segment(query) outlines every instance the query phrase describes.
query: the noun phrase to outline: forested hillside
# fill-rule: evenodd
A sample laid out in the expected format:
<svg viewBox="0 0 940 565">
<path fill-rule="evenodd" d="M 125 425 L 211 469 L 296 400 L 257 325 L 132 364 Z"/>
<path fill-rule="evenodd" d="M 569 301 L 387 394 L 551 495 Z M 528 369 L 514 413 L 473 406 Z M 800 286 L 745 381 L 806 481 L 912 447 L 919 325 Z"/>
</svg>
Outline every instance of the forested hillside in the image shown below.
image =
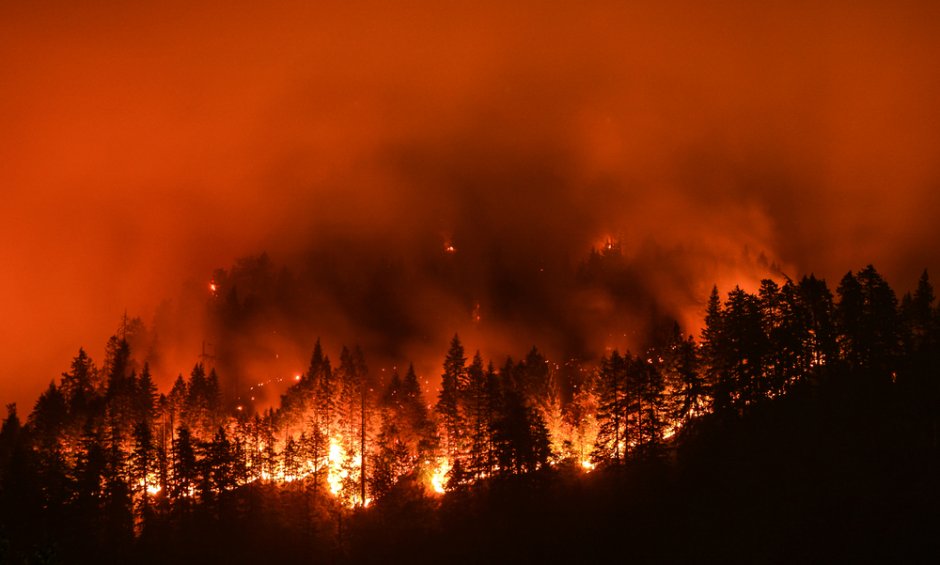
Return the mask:
<svg viewBox="0 0 940 565">
<path fill-rule="evenodd" d="M 0 434 L 0 560 L 7 562 L 330 561 L 560 561 L 620 555 L 623 561 L 827 561 L 850 557 L 892 561 L 936 550 L 938 451 L 940 434 L 940 317 L 926 271 L 916 289 L 900 298 L 872 266 L 844 276 L 833 293 L 825 281 L 809 276 L 797 281 L 763 281 L 757 292 L 712 290 L 701 336 L 686 335 L 679 327 L 643 351 L 610 351 L 598 362 L 548 359 L 534 347 L 515 359 L 487 360 L 455 335 L 441 357 L 441 387 L 430 391 L 406 360 L 392 372 L 369 371 L 368 353 L 353 345 L 332 358 L 315 342 L 307 371 L 295 376 L 275 407 L 260 411 L 220 393 L 220 375 L 201 361 L 167 391 L 158 391 L 148 365 L 136 363 L 126 332 L 112 337 L 99 365 L 81 349 L 26 415 L 10 404 Z"/>
</svg>

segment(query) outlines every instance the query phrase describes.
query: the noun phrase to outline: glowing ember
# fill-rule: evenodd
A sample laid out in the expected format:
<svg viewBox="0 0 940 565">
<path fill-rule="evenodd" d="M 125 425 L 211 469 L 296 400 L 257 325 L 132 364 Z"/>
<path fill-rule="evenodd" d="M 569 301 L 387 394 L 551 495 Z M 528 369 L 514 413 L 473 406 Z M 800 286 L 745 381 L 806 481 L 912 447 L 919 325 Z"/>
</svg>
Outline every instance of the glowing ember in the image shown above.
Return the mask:
<svg viewBox="0 0 940 565">
<path fill-rule="evenodd" d="M 209 285 L 209 289 L 212 294 L 216 294 L 218 290 L 218 286 L 214 281 L 210 281 Z"/>
<path fill-rule="evenodd" d="M 446 244 L 444 249 L 446 253 L 450 254 L 454 254 L 456 252 L 456 248 L 455 247 L 452 243 L 447 243 L 449 244 Z"/>
</svg>

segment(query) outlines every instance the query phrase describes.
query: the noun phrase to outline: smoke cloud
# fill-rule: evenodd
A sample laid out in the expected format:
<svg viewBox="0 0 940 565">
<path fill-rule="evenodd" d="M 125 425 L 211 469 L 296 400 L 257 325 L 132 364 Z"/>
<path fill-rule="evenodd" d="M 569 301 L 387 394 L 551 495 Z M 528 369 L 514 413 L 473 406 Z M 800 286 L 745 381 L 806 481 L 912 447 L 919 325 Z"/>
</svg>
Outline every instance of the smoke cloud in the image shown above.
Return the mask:
<svg viewBox="0 0 940 565">
<path fill-rule="evenodd" d="M 710 285 L 752 287 L 775 266 L 790 277 L 813 271 L 833 282 L 846 271 L 873 262 L 897 290 L 910 288 L 923 267 L 940 268 L 940 165 L 935 148 L 940 147 L 940 6 L 927 2 L 770 3 L 615 2 L 421 3 L 279 3 L 275 5 L 150 2 L 82 7 L 52 0 L 0 6 L 0 164 L 0 258 L 6 275 L 0 278 L 0 398 L 29 403 L 83 345 L 99 361 L 125 310 L 161 327 L 161 385 L 192 366 L 206 341 L 221 356 L 244 350 L 240 380 L 303 370 L 317 334 L 335 357 L 341 343 L 362 343 L 375 369 L 412 360 L 431 377 L 453 332 L 494 360 L 538 346 L 557 356 L 599 354 L 606 346 L 636 347 L 661 318 L 676 318 L 694 332 Z M 256 295 L 279 297 L 230 323 L 245 331 L 226 331 L 209 312 L 232 288 L 211 295 L 207 283 L 223 267 L 243 303 L 257 284 Z M 578 278 L 591 252 L 612 240 L 624 257 L 617 279 L 591 285 Z M 266 252 L 271 259 L 266 283 L 236 277 L 235 260 Z"/>
</svg>

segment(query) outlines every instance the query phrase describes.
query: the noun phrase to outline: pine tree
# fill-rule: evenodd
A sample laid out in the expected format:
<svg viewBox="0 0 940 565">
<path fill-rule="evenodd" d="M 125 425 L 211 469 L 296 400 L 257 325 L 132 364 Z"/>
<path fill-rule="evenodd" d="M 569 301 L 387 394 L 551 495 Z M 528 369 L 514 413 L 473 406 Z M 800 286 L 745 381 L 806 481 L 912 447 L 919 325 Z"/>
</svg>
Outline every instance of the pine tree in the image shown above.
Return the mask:
<svg viewBox="0 0 940 565">
<path fill-rule="evenodd" d="M 490 438 L 490 423 L 487 419 L 486 408 L 487 404 L 486 391 L 486 377 L 484 373 L 483 361 L 478 350 L 467 370 L 467 389 L 465 395 L 465 411 L 463 417 L 469 428 L 469 456 L 466 466 L 467 473 L 475 477 L 485 474 L 488 470 L 488 446 Z"/>
<path fill-rule="evenodd" d="M 101 434 L 87 423 L 80 444 L 80 452 L 74 472 L 75 488 L 76 495 L 73 505 L 76 521 L 88 537 L 93 538 L 85 541 L 88 545 L 96 546 L 99 541 L 99 536 L 103 535 L 103 513 L 105 496 L 105 479 L 108 475 L 108 458 Z"/>
<path fill-rule="evenodd" d="M 856 275 L 849 273 L 843 278 L 837 291 L 840 297 L 836 310 L 842 359 L 849 369 L 867 377 L 870 383 L 889 382 L 896 368 L 896 360 L 900 347 L 900 329 L 897 308 L 897 301 L 894 291 L 870 264 Z"/>
<path fill-rule="evenodd" d="M 111 425 L 116 426 L 118 434 L 123 437 L 130 436 L 135 422 L 135 398 L 137 390 L 137 376 L 132 366 L 128 342 L 124 339 L 112 336 L 108 345 L 105 362 L 107 380 L 105 396 Z"/>
<path fill-rule="evenodd" d="M 329 442 L 327 437 L 319 426 L 311 418 L 305 430 L 301 435 L 299 441 L 299 456 L 302 461 L 309 461 L 311 474 L 310 482 L 312 482 L 314 490 L 318 490 L 324 478 L 323 470 L 329 450 Z"/>
<path fill-rule="evenodd" d="M 134 414 L 137 422 L 144 423 L 148 425 L 152 424 L 156 414 L 157 389 L 151 378 L 149 364 L 145 363 L 140 375 L 135 384 L 136 386 L 134 408 Z"/>
<path fill-rule="evenodd" d="M 631 410 L 634 414 L 636 425 L 635 439 L 637 450 L 641 458 L 654 458 L 660 455 L 666 422 L 667 412 L 664 380 L 656 362 L 651 358 L 627 357 L 628 382 L 633 381 L 634 392 L 635 406 L 631 402 Z"/>
<path fill-rule="evenodd" d="M 158 472 L 157 449 L 154 444 L 151 428 L 144 422 L 139 422 L 135 427 L 133 432 L 134 446 L 131 456 L 130 466 L 131 488 L 137 500 L 137 508 L 144 528 L 153 518 L 152 491 L 159 486 Z"/>
<path fill-rule="evenodd" d="M 362 350 L 358 346 L 352 351 L 343 347 L 340 364 L 340 380 L 342 384 L 340 396 L 340 410 L 342 414 L 344 447 L 347 453 L 354 455 L 347 460 L 351 467 L 347 483 L 347 491 L 352 497 L 352 492 L 357 492 L 359 504 L 366 504 L 366 487 L 368 470 L 367 466 L 368 456 L 367 451 L 370 410 L 368 394 L 367 368 Z"/>
<path fill-rule="evenodd" d="M 934 292 L 926 270 L 924 270 L 918 282 L 918 286 L 913 294 L 907 293 L 902 302 L 900 310 L 903 321 L 905 340 L 904 352 L 907 357 L 916 358 L 916 364 L 923 365 L 924 354 L 934 345 L 931 341 L 934 318 Z"/>
<path fill-rule="evenodd" d="M 458 457 L 463 448 L 465 423 L 460 410 L 460 397 L 466 381 L 466 359 L 464 355 L 464 349 L 457 335 L 455 334 L 444 362 L 444 370 L 437 404 L 435 410 L 441 419 L 443 434 L 442 441 L 445 454 L 452 459 Z"/>
<path fill-rule="evenodd" d="M 72 361 L 70 371 L 62 374 L 61 387 L 70 414 L 73 421 L 87 415 L 97 395 L 98 383 L 98 375 L 94 363 L 81 347 L 78 353 Z"/>
<path fill-rule="evenodd" d="M 701 372 L 697 346 L 692 335 L 684 338 L 676 324 L 672 340 L 667 348 L 665 362 L 665 371 L 671 384 L 672 407 L 671 418 L 679 426 L 685 426 L 695 418 L 705 414 L 708 409 L 708 403 L 707 384 Z"/>
<path fill-rule="evenodd" d="M 551 454 L 549 435 L 544 421 L 539 413 L 527 405 L 520 392 L 509 386 L 503 392 L 500 414 L 494 425 L 493 439 L 499 471 L 504 474 L 520 474 L 534 471 L 547 464 Z M 458 471 L 452 470 L 452 482 L 457 477 Z M 464 466 L 460 463 L 460 473 L 468 473 Z M 454 465 L 456 469 L 460 462 L 459 458 Z"/>
<path fill-rule="evenodd" d="M 105 532 L 115 554 L 120 555 L 128 550 L 133 540 L 134 525 L 133 500 L 131 486 L 128 481 L 129 471 L 128 456 L 123 447 L 125 439 L 123 435 L 122 424 L 123 419 L 111 412 L 108 416 L 106 455 L 106 468 L 104 486 L 104 505 L 102 511 Z"/>
<path fill-rule="evenodd" d="M 235 455 L 232 443 L 229 440 L 224 427 L 219 426 L 212 440 L 206 447 L 206 455 L 204 459 L 204 466 L 208 471 L 209 483 L 212 492 L 216 494 L 224 493 L 233 489 L 237 486 L 235 464 Z"/>
<path fill-rule="evenodd" d="M 861 286 L 854 274 L 850 271 L 842 279 L 837 289 L 839 300 L 835 310 L 838 333 L 838 343 L 841 362 L 851 370 L 858 370 L 866 365 L 865 353 L 864 316 L 864 299 Z"/>
<path fill-rule="evenodd" d="M 381 427 L 375 443 L 376 453 L 372 460 L 373 466 L 369 479 L 369 487 L 373 497 L 380 499 L 388 493 L 401 478 L 414 468 L 414 459 L 401 435 L 398 421 L 394 416 L 394 410 L 383 410 Z"/>
<path fill-rule="evenodd" d="M 728 349 L 723 312 L 717 286 L 714 286 L 709 297 L 706 308 L 705 323 L 701 336 L 701 348 L 703 367 L 707 385 L 712 399 L 712 405 L 716 414 L 727 414 L 733 406 L 733 399 L 735 388 L 729 362 L 730 355 Z"/>
<path fill-rule="evenodd" d="M 598 462 L 610 461 L 616 463 L 625 461 L 628 443 L 628 416 L 631 400 L 628 390 L 626 359 L 615 349 L 609 356 L 602 359 L 597 382 L 598 396 L 597 418 L 599 427 L 592 459 Z"/>
<path fill-rule="evenodd" d="M 721 363 L 729 372 L 734 391 L 732 397 L 733 405 L 740 411 L 764 398 L 768 388 L 765 379 L 764 362 L 768 347 L 767 340 L 763 330 L 760 304 L 757 297 L 736 287 L 729 294 L 724 306 L 722 326 L 723 330 L 723 354 L 728 356 Z"/>
<path fill-rule="evenodd" d="M 838 350 L 835 326 L 833 296 L 825 281 L 811 275 L 800 280 L 799 287 L 799 293 L 806 310 L 808 331 L 807 341 L 806 345 L 809 365 L 817 373 L 838 360 Z"/>
<path fill-rule="evenodd" d="M 438 446 L 435 427 L 430 417 L 428 407 L 425 402 L 413 364 L 410 364 L 401 385 L 401 399 L 403 418 L 409 440 L 410 449 L 419 462 L 429 461 Z"/>
<path fill-rule="evenodd" d="M 317 424 L 329 439 L 335 429 L 338 429 L 337 421 L 337 398 L 338 392 L 337 381 L 333 373 L 329 357 L 324 355 L 321 362 L 317 357 L 315 348 L 310 370 L 314 371 L 316 384 L 314 394 L 315 417 Z"/>
<path fill-rule="evenodd" d="M 195 491 L 198 481 L 198 471 L 196 454 L 192 436 L 188 428 L 181 425 L 177 430 L 172 445 L 172 455 L 171 492 L 173 499 L 182 504 L 184 510 L 191 506 L 191 499 Z"/>
</svg>

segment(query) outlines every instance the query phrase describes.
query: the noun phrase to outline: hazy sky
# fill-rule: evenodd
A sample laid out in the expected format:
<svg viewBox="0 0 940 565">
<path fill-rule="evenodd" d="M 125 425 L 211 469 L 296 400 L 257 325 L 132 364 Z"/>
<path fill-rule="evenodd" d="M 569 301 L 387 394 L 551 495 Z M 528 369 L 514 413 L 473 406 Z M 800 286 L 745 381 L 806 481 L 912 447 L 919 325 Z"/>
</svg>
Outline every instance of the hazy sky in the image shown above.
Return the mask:
<svg viewBox="0 0 940 565">
<path fill-rule="evenodd" d="M 674 307 L 692 312 L 712 284 L 749 283 L 737 260 L 744 245 L 777 261 L 790 276 L 813 271 L 835 283 L 844 272 L 873 262 L 899 291 L 910 287 L 925 266 L 940 271 L 940 4 L 933 2 L 295 2 L 68 2 L 11 0 L 0 4 L 0 163 L 0 399 L 29 405 L 83 344 L 97 360 L 125 309 L 148 320 L 159 301 L 175 298 L 186 280 L 205 280 L 240 256 L 265 250 L 282 263 L 341 240 L 378 241 L 399 255 L 453 238 L 485 262 L 502 246 L 510 259 L 537 248 L 577 257 L 612 235 L 623 241 L 626 255 L 642 262 Z M 669 251 L 668 265 L 658 271 L 650 247 Z"/>
</svg>

